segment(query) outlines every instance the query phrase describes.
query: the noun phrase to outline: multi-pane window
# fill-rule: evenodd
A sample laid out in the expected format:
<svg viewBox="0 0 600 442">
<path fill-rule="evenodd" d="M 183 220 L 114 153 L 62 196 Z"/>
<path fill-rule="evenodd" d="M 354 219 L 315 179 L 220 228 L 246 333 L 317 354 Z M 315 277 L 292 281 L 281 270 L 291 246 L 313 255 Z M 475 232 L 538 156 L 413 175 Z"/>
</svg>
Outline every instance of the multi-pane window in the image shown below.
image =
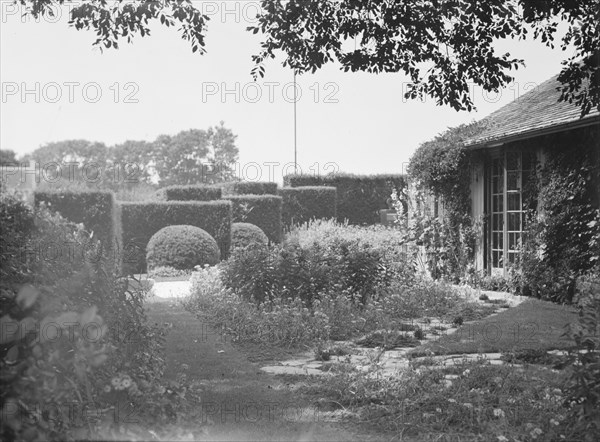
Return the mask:
<svg viewBox="0 0 600 442">
<path fill-rule="evenodd" d="M 520 247 L 522 242 L 527 209 L 523 191 L 532 170 L 534 159 L 530 153 L 517 151 L 507 151 L 492 160 L 490 175 L 490 187 L 489 204 L 491 217 L 489 238 L 490 264 L 492 274 L 503 274 L 509 266 L 517 263 L 519 259 Z"/>
</svg>

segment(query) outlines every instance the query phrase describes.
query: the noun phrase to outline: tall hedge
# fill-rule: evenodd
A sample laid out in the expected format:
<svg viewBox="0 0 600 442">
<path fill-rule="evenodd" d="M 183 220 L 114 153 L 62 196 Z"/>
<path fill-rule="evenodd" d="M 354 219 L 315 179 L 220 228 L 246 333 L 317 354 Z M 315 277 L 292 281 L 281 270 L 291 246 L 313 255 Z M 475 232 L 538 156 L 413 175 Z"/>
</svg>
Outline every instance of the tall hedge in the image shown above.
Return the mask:
<svg viewBox="0 0 600 442">
<path fill-rule="evenodd" d="M 281 242 L 282 238 L 282 199 L 280 196 L 268 195 L 239 195 L 237 196 L 227 196 L 226 199 L 231 201 L 232 204 L 233 222 L 244 222 L 253 224 L 262 229 L 269 239 L 270 242 L 277 243 Z"/>
<path fill-rule="evenodd" d="M 398 190 L 405 188 L 407 179 L 402 175 L 364 175 L 339 174 L 325 176 L 303 175 L 288 175 L 283 178 L 286 186 L 296 187 L 307 186 L 332 186 L 337 188 L 337 217 L 340 222 L 347 219 L 349 223 L 360 225 L 365 224 L 369 225 L 379 223 L 379 210 L 388 208 L 387 201 L 394 187 Z"/>
<path fill-rule="evenodd" d="M 112 192 L 108 191 L 74 190 L 49 190 L 34 192 L 34 205 L 38 207 L 42 202 L 48 205 L 51 210 L 55 211 L 68 220 L 77 223 L 82 223 L 87 231 L 93 233 L 92 238 L 100 241 L 102 245 L 102 253 L 120 268 L 122 255 L 121 251 L 122 239 L 120 216 L 120 211 Z"/>
<path fill-rule="evenodd" d="M 127 273 L 145 272 L 146 268 L 145 257 L 146 247 L 151 237 L 162 228 L 172 225 L 190 225 L 206 230 L 217 242 L 221 251 L 221 258 L 227 258 L 231 239 L 232 206 L 229 201 L 219 200 L 221 201 L 197 202 L 190 201 L 158 202 L 125 202 L 121 204 L 122 218 L 123 242 L 125 246 L 124 268 Z"/>
<path fill-rule="evenodd" d="M 233 184 L 233 193 L 236 195 L 251 195 L 249 194 L 258 195 L 277 195 L 277 183 L 273 182 L 237 182 Z"/>
<path fill-rule="evenodd" d="M 175 186 L 171 186 L 160 189 L 156 192 L 156 199 L 162 201 L 212 201 L 221 199 L 222 193 L 221 188 L 202 185 L 177 185 Z"/>
<path fill-rule="evenodd" d="M 286 187 L 279 189 L 279 193 L 283 199 L 282 204 L 282 218 L 284 227 L 289 228 L 293 225 L 302 224 L 312 219 L 325 219 L 336 218 L 336 212 L 337 192 L 335 187 L 321 186 L 305 186 L 301 187 Z"/>
</svg>

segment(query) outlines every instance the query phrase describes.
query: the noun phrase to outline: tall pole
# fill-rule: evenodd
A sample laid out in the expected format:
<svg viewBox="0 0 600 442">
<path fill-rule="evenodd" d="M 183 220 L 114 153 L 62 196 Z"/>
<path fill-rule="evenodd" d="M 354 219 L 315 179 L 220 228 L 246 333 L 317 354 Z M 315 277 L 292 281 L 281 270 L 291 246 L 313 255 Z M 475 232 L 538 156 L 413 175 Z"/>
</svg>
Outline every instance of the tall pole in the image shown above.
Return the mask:
<svg viewBox="0 0 600 442">
<path fill-rule="evenodd" d="M 296 175 L 297 171 L 297 122 L 296 113 L 297 91 L 296 86 L 297 88 L 296 79 L 296 70 L 294 70 L 294 77 L 293 75 L 294 83 L 294 172 Z"/>
</svg>

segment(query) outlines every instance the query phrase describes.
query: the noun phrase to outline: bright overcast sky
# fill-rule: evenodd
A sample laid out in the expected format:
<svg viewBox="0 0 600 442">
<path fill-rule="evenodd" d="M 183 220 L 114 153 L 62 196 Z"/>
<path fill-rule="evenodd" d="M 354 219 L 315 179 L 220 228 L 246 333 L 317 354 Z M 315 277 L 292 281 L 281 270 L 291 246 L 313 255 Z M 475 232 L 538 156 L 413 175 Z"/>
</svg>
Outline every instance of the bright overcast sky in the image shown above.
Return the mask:
<svg viewBox="0 0 600 442">
<path fill-rule="evenodd" d="M 11 1 L 0 0 L 2 8 L 0 39 L 2 96 L 0 128 L 0 148 L 13 150 L 20 154 L 29 152 L 48 142 L 69 139 L 100 141 L 110 145 L 130 139 L 151 141 L 159 134 L 172 134 L 192 128 L 205 129 L 222 121 L 237 134 L 241 167 L 251 162 L 261 164 L 275 162 L 276 181 L 280 181 L 279 169 L 293 161 L 293 103 L 292 72 L 273 60 L 267 65 L 266 77 L 254 85 L 250 74 L 252 66 L 251 55 L 258 51 L 260 38 L 245 31 L 255 15 L 258 2 L 206 1 L 205 11 L 211 14 L 207 38 L 207 55 L 192 54 L 189 43 L 181 39 L 176 29 L 156 26 L 150 38 L 137 37 L 132 44 L 121 43 L 119 50 L 100 51 L 91 47 L 95 34 L 68 28 L 66 9 L 54 21 L 26 22 Z M 344 73 L 332 64 L 316 74 L 298 76 L 300 96 L 297 104 L 298 162 L 303 171 L 327 173 L 334 167 L 341 171 L 356 173 L 399 173 L 418 145 L 448 127 L 480 119 L 558 72 L 564 54 L 558 49 L 552 51 L 538 42 L 503 42 L 499 48 L 526 60 L 527 66 L 515 72 L 516 82 L 500 94 L 486 96 L 478 87 L 473 90 L 477 112 L 457 112 L 448 107 L 438 107 L 431 98 L 424 103 L 403 100 L 403 84 L 407 79 L 401 74 Z M 266 166 L 262 179 L 268 179 Z"/>
</svg>

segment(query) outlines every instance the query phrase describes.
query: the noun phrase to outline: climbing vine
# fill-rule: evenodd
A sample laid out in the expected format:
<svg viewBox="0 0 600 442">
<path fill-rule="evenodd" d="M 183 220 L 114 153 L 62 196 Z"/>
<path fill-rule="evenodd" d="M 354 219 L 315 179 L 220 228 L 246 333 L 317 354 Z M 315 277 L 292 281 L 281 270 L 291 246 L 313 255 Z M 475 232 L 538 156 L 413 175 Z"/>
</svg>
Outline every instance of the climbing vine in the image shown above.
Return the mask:
<svg viewBox="0 0 600 442">
<path fill-rule="evenodd" d="M 600 217 L 599 204 L 600 162 L 597 147 L 599 142 L 598 131 L 588 130 L 575 134 L 571 134 L 564 139 L 554 137 L 546 140 L 546 160 L 543 167 L 539 167 L 536 192 L 538 203 L 538 213 L 533 218 L 523 245 L 523 255 L 520 285 L 524 293 L 559 302 L 571 302 L 575 294 L 577 278 L 600 263 Z M 576 154 L 570 149 L 563 148 L 565 141 L 577 148 Z"/>
<path fill-rule="evenodd" d="M 414 236 L 418 244 L 425 248 L 429 270 L 433 277 L 450 279 L 457 282 L 474 272 L 473 262 L 476 237 L 480 221 L 472 219 L 470 196 L 470 167 L 474 157 L 469 154 L 465 146 L 466 140 L 477 135 L 485 128 L 485 122 L 474 122 L 446 130 L 430 141 L 421 144 L 411 159 L 409 165 L 409 177 L 414 188 L 412 209 Z M 443 205 L 444 217 L 439 217 L 424 210 L 428 197 Z"/>
</svg>

